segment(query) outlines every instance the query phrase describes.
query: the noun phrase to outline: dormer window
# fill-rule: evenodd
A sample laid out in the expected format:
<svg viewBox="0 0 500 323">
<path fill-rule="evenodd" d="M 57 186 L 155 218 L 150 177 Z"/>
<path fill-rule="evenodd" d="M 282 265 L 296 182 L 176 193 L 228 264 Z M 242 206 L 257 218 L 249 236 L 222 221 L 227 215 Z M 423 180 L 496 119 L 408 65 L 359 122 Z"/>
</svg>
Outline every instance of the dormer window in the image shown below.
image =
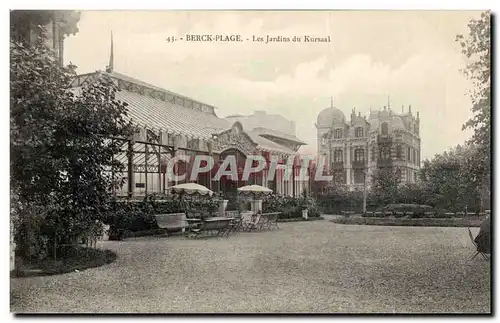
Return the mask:
<svg viewBox="0 0 500 323">
<path fill-rule="evenodd" d="M 382 135 L 388 135 L 388 124 L 389 123 L 386 122 L 382 123 L 381 127 L 381 131 Z"/>
<path fill-rule="evenodd" d="M 335 129 L 334 133 L 334 137 L 335 139 L 339 139 L 342 138 L 342 129 Z"/>
<path fill-rule="evenodd" d="M 360 138 L 358 137 L 363 137 L 363 128 L 361 127 L 357 127 L 355 130 L 355 137 Z"/>
</svg>

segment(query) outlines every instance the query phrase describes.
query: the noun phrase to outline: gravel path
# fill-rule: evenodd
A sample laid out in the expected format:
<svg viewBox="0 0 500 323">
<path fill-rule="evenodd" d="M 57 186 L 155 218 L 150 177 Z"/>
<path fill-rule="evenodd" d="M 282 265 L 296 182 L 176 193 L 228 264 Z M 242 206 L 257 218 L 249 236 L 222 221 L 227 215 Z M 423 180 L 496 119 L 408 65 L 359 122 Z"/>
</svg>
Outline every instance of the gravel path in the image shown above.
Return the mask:
<svg viewBox="0 0 500 323">
<path fill-rule="evenodd" d="M 445 313 L 490 313 L 490 263 L 478 257 L 472 261 L 473 250 L 465 228 L 393 227 L 342 225 L 326 221 L 282 223 L 279 231 L 244 233 L 229 238 L 187 239 L 180 237 L 147 237 L 118 242 L 104 242 L 103 247 L 117 251 L 118 259 L 112 264 L 80 272 L 56 276 L 11 279 L 11 311 L 19 313 L 48 312 L 90 313 L 95 312 L 120 313 L 154 312 L 167 313 L 194 312 L 261 312 L 402 313 L 426 312 Z"/>
</svg>

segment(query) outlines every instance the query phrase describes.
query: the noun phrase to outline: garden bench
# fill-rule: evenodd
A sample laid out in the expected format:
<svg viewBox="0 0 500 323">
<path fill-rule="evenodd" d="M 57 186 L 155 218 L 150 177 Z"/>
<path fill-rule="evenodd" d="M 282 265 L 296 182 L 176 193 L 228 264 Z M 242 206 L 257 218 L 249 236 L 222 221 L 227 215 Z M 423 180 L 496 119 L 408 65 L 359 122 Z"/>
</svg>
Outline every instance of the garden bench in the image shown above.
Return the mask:
<svg viewBox="0 0 500 323">
<path fill-rule="evenodd" d="M 184 213 L 174 213 L 170 214 L 161 214 L 155 215 L 156 220 L 159 228 L 166 229 L 167 231 L 176 230 L 181 230 L 185 229 L 188 225 L 187 224 L 186 214 Z"/>
<path fill-rule="evenodd" d="M 206 232 L 215 232 L 217 236 L 224 235 L 228 236 L 230 231 L 232 218 L 222 217 L 215 217 L 201 220 L 201 225 L 197 228 L 193 228 L 189 231 L 197 237 L 201 235 Z"/>
</svg>

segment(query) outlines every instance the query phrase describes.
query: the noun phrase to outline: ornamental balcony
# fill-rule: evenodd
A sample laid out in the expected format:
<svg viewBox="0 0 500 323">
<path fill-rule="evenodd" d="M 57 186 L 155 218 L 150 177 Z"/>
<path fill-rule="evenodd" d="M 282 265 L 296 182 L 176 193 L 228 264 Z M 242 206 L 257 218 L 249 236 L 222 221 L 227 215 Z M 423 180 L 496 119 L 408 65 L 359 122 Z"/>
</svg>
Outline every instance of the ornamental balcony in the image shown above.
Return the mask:
<svg viewBox="0 0 500 323">
<path fill-rule="evenodd" d="M 355 161 L 356 160 L 352 161 L 352 168 L 355 169 L 362 169 L 366 168 L 366 162 L 365 160 Z"/>
<path fill-rule="evenodd" d="M 388 135 L 380 135 L 380 133 L 377 137 L 377 142 L 379 143 L 383 143 L 385 144 L 394 142 L 392 136 Z"/>
<path fill-rule="evenodd" d="M 344 164 L 341 160 L 340 162 L 333 162 L 332 165 L 332 170 L 343 170 L 344 168 Z"/>
<path fill-rule="evenodd" d="M 386 167 L 393 167 L 393 160 L 390 158 L 386 159 L 380 158 L 377 161 L 377 167 L 381 168 Z"/>
</svg>

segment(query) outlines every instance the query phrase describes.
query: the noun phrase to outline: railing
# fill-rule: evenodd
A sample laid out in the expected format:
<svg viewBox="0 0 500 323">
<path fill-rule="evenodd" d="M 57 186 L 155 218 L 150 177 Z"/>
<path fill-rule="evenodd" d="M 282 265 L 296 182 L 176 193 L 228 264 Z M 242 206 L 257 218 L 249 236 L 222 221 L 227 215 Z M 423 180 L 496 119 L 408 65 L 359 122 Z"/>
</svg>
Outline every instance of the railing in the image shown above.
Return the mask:
<svg viewBox="0 0 500 323">
<path fill-rule="evenodd" d="M 363 160 L 359 161 L 352 161 L 352 168 L 355 169 L 364 169 L 366 166 L 366 162 Z"/>
<path fill-rule="evenodd" d="M 392 167 L 393 165 L 393 160 L 391 159 L 381 159 L 380 157 L 377 161 L 377 167 Z"/>
<path fill-rule="evenodd" d="M 335 170 L 342 170 L 344 169 L 344 165 L 343 162 L 333 162 L 332 165 L 332 169 Z"/>
<path fill-rule="evenodd" d="M 393 142 L 392 136 L 388 135 L 378 135 L 377 138 L 377 142 L 380 143 L 392 143 L 392 140 Z"/>
</svg>

